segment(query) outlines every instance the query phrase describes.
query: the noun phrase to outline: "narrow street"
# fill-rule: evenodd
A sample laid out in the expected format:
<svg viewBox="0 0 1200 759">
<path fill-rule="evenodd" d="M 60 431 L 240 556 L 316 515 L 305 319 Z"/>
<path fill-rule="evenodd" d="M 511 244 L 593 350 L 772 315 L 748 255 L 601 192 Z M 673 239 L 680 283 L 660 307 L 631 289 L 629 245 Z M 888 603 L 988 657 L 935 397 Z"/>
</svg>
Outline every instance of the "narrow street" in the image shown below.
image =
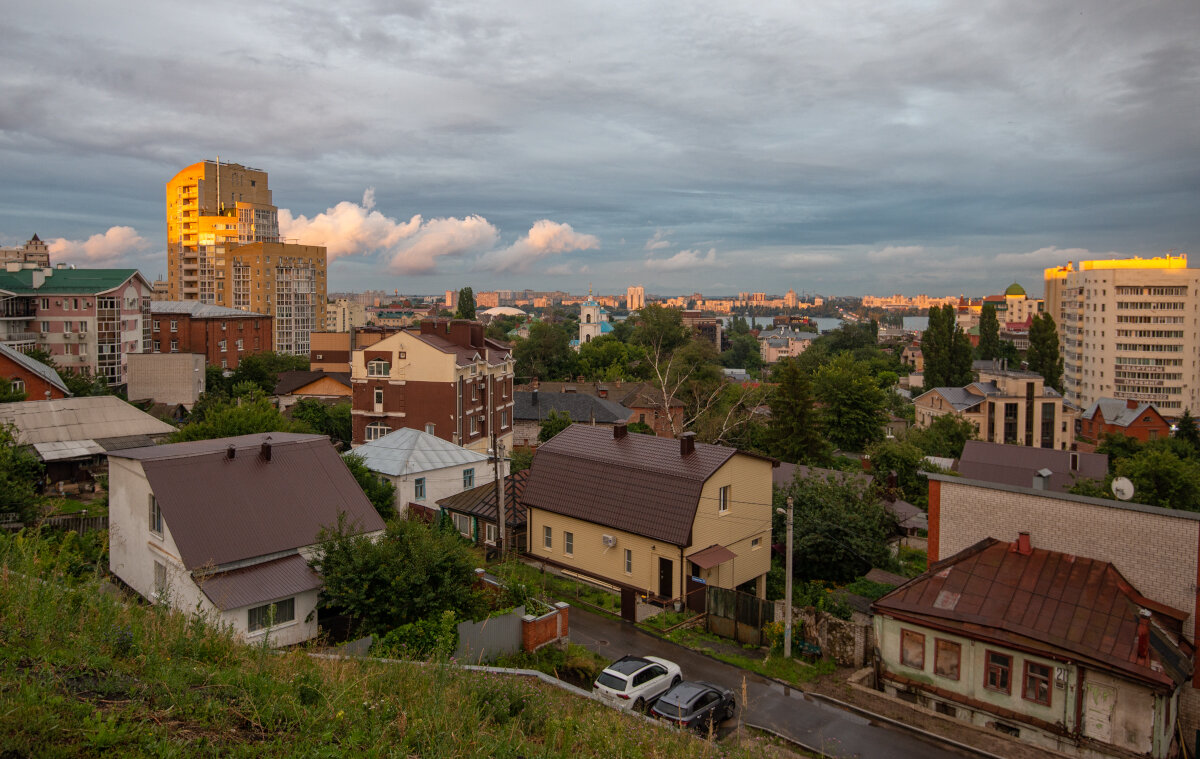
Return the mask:
<svg viewBox="0 0 1200 759">
<path fill-rule="evenodd" d="M 842 757 L 887 757 L 891 759 L 949 759 L 968 755 L 868 720 L 858 715 L 820 702 L 799 691 L 653 636 L 625 622 L 611 620 L 573 606 L 570 618 L 570 640 L 614 660 L 628 654 L 658 656 L 679 663 L 686 680 L 705 680 L 733 689 L 737 695 L 739 718 L 745 723 L 768 728 L 798 743 L 831 756 Z M 731 730 L 732 722 L 723 726 L 722 732 Z"/>
</svg>

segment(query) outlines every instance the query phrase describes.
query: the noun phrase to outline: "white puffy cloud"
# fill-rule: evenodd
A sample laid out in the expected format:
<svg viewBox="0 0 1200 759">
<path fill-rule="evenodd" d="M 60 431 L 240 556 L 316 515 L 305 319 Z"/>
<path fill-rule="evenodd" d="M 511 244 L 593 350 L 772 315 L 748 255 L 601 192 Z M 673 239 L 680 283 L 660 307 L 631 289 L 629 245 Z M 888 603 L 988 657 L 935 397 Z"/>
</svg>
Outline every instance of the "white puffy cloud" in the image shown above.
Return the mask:
<svg viewBox="0 0 1200 759">
<path fill-rule="evenodd" d="M 549 256 L 575 251 L 598 249 L 600 240 L 593 235 L 577 233 L 569 224 L 542 219 L 534 223 L 527 234 L 506 248 L 490 251 L 479 259 L 479 268 L 495 272 L 523 272 L 528 270 L 532 264 Z"/>
<path fill-rule="evenodd" d="M 483 217 L 475 215 L 464 218 L 437 218 L 426 220 L 416 214 L 406 221 L 390 218 L 375 209 L 374 188 L 367 188 L 360 204 L 344 201 L 311 218 L 293 215 L 288 209 L 279 209 L 280 236 L 306 244 L 326 246 L 330 260 L 343 256 L 383 252 L 389 259 L 390 271 L 409 274 L 430 273 L 436 268 L 438 258 L 479 252 L 491 248 L 498 238 L 498 230 Z"/>
<path fill-rule="evenodd" d="M 922 255 L 925 251 L 924 246 L 915 245 L 913 246 L 887 246 L 879 250 L 872 250 L 867 253 L 868 260 L 875 261 L 909 260 Z"/>
<path fill-rule="evenodd" d="M 645 267 L 650 270 L 661 271 L 679 271 L 702 267 L 714 267 L 719 265 L 717 260 L 715 248 L 710 248 L 706 254 L 698 250 L 683 250 L 666 259 L 649 259 L 645 261 Z"/>
<path fill-rule="evenodd" d="M 125 256 L 145 250 L 149 247 L 149 242 L 140 236 L 132 226 L 112 226 L 103 234 L 97 233 L 82 241 L 59 238 L 47 242 L 52 260 L 65 262 L 106 263 Z"/>
<path fill-rule="evenodd" d="M 670 241 L 666 239 L 668 232 L 659 228 L 650 239 L 648 239 L 643 248 L 647 251 L 651 251 L 666 248 L 671 245 Z"/>
</svg>

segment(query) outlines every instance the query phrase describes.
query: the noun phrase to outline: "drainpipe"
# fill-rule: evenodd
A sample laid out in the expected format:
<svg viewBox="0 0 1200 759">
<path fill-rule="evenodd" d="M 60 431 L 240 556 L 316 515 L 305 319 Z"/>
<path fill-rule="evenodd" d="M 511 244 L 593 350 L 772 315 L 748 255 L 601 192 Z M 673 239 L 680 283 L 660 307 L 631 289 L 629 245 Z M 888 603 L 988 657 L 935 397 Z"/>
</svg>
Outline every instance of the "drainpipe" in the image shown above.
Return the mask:
<svg viewBox="0 0 1200 759">
<path fill-rule="evenodd" d="M 1082 722 L 1084 679 L 1084 670 L 1082 666 L 1077 664 L 1077 677 L 1075 707 L 1075 714 L 1074 733 L 1077 742 L 1082 735 Z"/>
</svg>

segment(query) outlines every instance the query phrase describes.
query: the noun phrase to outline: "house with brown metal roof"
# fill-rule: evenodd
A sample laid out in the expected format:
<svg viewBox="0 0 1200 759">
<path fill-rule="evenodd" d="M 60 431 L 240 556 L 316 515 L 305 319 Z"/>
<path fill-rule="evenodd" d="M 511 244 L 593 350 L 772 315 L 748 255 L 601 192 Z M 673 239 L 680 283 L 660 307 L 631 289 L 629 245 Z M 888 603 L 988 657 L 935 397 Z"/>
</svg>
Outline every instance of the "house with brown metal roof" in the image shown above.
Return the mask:
<svg viewBox="0 0 1200 759">
<path fill-rule="evenodd" d="M 497 495 L 498 489 L 494 481 L 436 501 L 437 505 L 450 516 L 456 528 L 466 538 L 476 544 L 495 548 L 499 533 Z M 524 488 L 528 480 L 529 470 L 522 470 L 504 478 L 505 531 L 508 547 L 522 553 L 527 549 L 527 510 L 523 501 Z"/>
<path fill-rule="evenodd" d="M 875 636 L 880 654 L 879 685 L 888 694 L 904 696 L 941 713 L 993 729 L 1049 749 L 1083 757 L 1134 756 L 1161 758 L 1173 755 L 1180 698 L 1193 670 L 1193 649 L 1183 634 L 1189 612 L 1146 598 L 1109 562 L 1034 547 L 1029 533 L 1021 533 L 1013 544 L 989 537 L 930 567 L 928 571 L 873 603 Z"/>
<path fill-rule="evenodd" d="M 648 425 L 658 437 L 675 437 L 675 431 L 684 427 L 684 404 L 673 396 L 664 402 L 664 394 L 650 382 L 635 382 L 629 383 L 618 380 L 608 383 L 583 381 L 581 377 L 578 382 L 543 382 L 535 379 L 527 385 L 518 386 L 517 390 L 524 392 L 540 391 L 543 402 L 554 394 L 584 394 L 618 403 L 628 410 L 627 421 L 631 423 L 639 422 Z"/>
<path fill-rule="evenodd" d="M 151 601 L 209 617 L 250 641 L 268 637 L 273 646 L 297 644 L 316 636 L 318 630 L 315 611 L 322 582 L 307 563 L 317 549 L 321 528 L 334 527 L 342 515 L 354 533 L 380 534 L 385 525 L 325 436 L 274 432 L 110 452 L 109 540 L 110 570 L 128 586 Z"/>
<path fill-rule="evenodd" d="M 702 610 L 706 585 L 747 590 L 763 598 L 770 559 L 773 460 L 724 446 L 694 443 L 694 433 L 686 433 L 677 440 L 628 433 L 623 423 L 608 428 L 574 424 L 540 447 L 533 461 L 523 499 L 528 510 L 528 553 L 536 559 L 622 589 L 625 612 L 631 611 L 634 594 L 642 594 L 662 602 L 681 601 Z"/>
</svg>

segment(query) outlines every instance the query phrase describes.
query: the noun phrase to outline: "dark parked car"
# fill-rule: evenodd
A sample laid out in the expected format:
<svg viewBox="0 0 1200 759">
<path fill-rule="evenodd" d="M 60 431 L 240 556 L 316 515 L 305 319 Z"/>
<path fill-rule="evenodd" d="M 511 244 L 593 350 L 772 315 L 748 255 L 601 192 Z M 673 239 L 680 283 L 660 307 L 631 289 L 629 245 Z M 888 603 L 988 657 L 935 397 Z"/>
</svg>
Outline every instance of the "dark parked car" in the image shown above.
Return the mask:
<svg viewBox="0 0 1200 759">
<path fill-rule="evenodd" d="M 733 716 L 736 710 L 736 704 L 732 690 L 707 682 L 684 681 L 678 684 L 661 697 L 651 710 L 654 716 L 705 735 Z"/>
</svg>

